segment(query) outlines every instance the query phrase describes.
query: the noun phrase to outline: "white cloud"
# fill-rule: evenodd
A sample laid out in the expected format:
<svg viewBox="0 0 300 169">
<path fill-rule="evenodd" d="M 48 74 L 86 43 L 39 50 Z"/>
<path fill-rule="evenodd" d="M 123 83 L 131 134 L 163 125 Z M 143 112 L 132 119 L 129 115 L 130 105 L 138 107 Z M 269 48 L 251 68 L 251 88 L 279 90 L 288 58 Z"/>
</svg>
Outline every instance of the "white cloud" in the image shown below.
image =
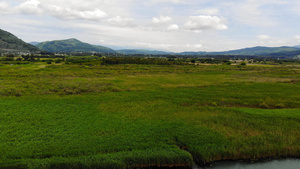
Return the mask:
<svg viewBox="0 0 300 169">
<path fill-rule="evenodd" d="M 158 3 L 174 3 L 175 4 L 186 3 L 186 0 L 152 0 L 153 2 Z"/>
<path fill-rule="evenodd" d="M 131 27 L 136 26 L 135 21 L 134 23 L 134 19 L 130 18 L 123 18 L 119 16 L 117 16 L 113 18 L 106 20 L 112 25 L 122 27 Z"/>
<path fill-rule="evenodd" d="M 135 45 L 142 48 L 155 49 L 170 51 L 169 50 L 175 51 L 173 50 L 175 49 L 179 50 L 176 52 L 189 51 L 197 51 L 201 50 L 202 46 L 201 44 L 180 44 L 162 43 L 152 43 L 136 42 Z"/>
<path fill-rule="evenodd" d="M 61 7 L 56 5 L 43 5 L 43 8 L 45 13 L 56 17 L 62 19 L 70 20 L 74 19 L 93 20 L 99 20 L 104 18 L 108 15 L 106 13 L 97 8 L 93 10 L 87 11 L 81 11 L 73 9 Z"/>
<path fill-rule="evenodd" d="M 136 42 L 135 45 L 139 47 L 154 49 L 167 50 L 168 50 L 174 45 L 170 44 L 156 43 L 150 43 L 140 42 Z"/>
<path fill-rule="evenodd" d="M 261 40 L 266 40 L 271 38 L 267 35 L 258 35 L 257 38 Z"/>
<path fill-rule="evenodd" d="M 202 44 L 193 44 L 195 45 L 186 44 L 186 46 L 189 50 L 190 49 L 194 51 L 199 50 L 202 48 Z"/>
<path fill-rule="evenodd" d="M 300 42 L 300 35 L 296 35 L 294 38 L 298 41 L 299 44 Z"/>
<path fill-rule="evenodd" d="M 278 24 L 277 19 L 277 17 L 271 16 L 277 13 L 279 13 L 282 11 L 275 10 L 273 11 L 266 8 L 272 6 L 272 8 L 279 7 L 279 8 L 288 3 L 287 1 L 281 0 L 244 0 L 242 1 L 241 1 L 229 3 L 227 7 L 230 8 L 230 13 L 231 17 L 240 23 L 250 26 L 259 27 L 273 27 L 277 25 Z"/>
<path fill-rule="evenodd" d="M 217 15 L 219 13 L 219 9 L 215 8 L 208 8 L 206 9 L 201 9 L 194 12 L 195 14 L 200 15 L 198 14 L 205 15 Z"/>
<path fill-rule="evenodd" d="M 191 16 L 190 15 L 189 20 L 184 26 L 185 29 L 188 30 L 196 32 L 200 32 L 203 30 L 225 30 L 229 28 L 223 23 L 224 21 L 217 16 L 201 15 L 198 16 Z"/>
<path fill-rule="evenodd" d="M 4 2 L 0 2 L 0 8 L 1 12 L 0 13 L 8 14 L 21 14 L 42 15 L 48 15 L 53 16 L 60 19 L 72 20 L 72 19 L 93 20 L 99 20 L 104 18 L 108 15 L 107 14 L 101 10 L 97 8 L 95 8 L 91 10 L 79 10 L 75 8 L 70 8 L 62 6 L 52 4 L 50 0 L 49 2 L 51 3 L 45 3 L 38 0 L 28 0 L 15 6 L 9 5 L 8 3 Z"/>
<path fill-rule="evenodd" d="M 191 51 L 195 50 L 216 51 L 231 49 L 235 49 L 252 46 L 256 46 L 262 43 L 267 46 L 294 44 L 300 42 L 300 34 L 297 34 L 300 24 L 296 21 L 300 14 L 298 9 L 300 4 L 299 0 L 241 0 L 225 1 L 217 0 L 213 1 L 205 0 L 151 0 L 147 1 L 129 0 L 97 0 L 93 1 L 81 0 L 0 0 L 0 19 L 2 28 L 13 33 L 27 41 L 37 40 L 39 41 L 69 38 L 74 37 L 86 42 L 94 44 L 127 46 L 144 48 L 163 49 L 173 51 Z M 265 33 L 271 37 L 262 36 L 264 30 L 269 30 Z M 206 32 L 201 34 L 196 34 L 193 32 Z M 224 30 L 228 31 L 218 32 L 214 30 Z M 281 39 L 287 42 L 276 41 Z M 141 42 L 137 46 L 135 42 Z"/>
<path fill-rule="evenodd" d="M 7 9 L 9 9 L 9 5 L 5 2 L 0 2 L 0 14 L 3 13 L 1 14 L 6 14 L 7 13 Z"/>
<path fill-rule="evenodd" d="M 179 26 L 176 24 L 171 24 L 173 25 L 168 25 L 170 26 L 166 29 L 169 31 L 175 31 L 179 30 Z"/>
<path fill-rule="evenodd" d="M 172 19 L 172 18 L 168 16 L 160 16 L 159 18 L 155 17 L 152 18 L 152 23 L 156 24 L 160 24 L 167 23 L 173 20 Z"/>
<path fill-rule="evenodd" d="M 26 2 L 20 4 L 20 5 L 16 7 L 17 12 L 27 14 L 38 14 L 42 12 L 42 10 L 40 8 L 40 3 L 41 5 L 40 1 L 36 0 L 29 0 L 25 1 Z"/>
<path fill-rule="evenodd" d="M 200 48 L 198 49 L 202 48 L 202 44 L 196 44 L 192 46 L 196 47 L 194 48 Z"/>
<path fill-rule="evenodd" d="M 104 18 L 108 15 L 107 14 L 101 10 L 97 8 L 95 10 L 91 11 L 76 11 L 74 12 L 79 12 L 74 16 L 77 16 L 77 18 L 81 19 L 96 20 Z"/>
</svg>

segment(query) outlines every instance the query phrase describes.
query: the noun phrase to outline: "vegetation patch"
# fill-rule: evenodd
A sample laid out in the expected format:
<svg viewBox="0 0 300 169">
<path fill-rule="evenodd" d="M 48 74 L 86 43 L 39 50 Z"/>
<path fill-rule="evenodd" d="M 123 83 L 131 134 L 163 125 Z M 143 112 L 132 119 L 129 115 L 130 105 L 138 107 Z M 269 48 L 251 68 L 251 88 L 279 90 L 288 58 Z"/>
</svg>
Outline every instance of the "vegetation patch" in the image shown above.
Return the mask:
<svg viewBox="0 0 300 169">
<path fill-rule="evenodd" d="M 122 64 L 104 65 L 100 63 L 91 66 L 76 64 L 55 64 L 48 65 L 44 62 L 36 62 L 28 64 L 13 65 L 3 64 L 0 68 L 0 168 L 96 168 L 100 166 L 104 168 L 134 168 L 153 167 L 192 166 L 193 161 L 204 164 L 219 160 L 256 159 L 271 157 L 300 157 L 299 137 L 300 133 L 300 94 L 299 73 L 292 67 L 286 66 L 264 67 L 247 65 L 242 67 L 238 65 L 197 65 Z M 287 83 L 283 80 L 289 79 L 294 83 Z"/>
</svg>

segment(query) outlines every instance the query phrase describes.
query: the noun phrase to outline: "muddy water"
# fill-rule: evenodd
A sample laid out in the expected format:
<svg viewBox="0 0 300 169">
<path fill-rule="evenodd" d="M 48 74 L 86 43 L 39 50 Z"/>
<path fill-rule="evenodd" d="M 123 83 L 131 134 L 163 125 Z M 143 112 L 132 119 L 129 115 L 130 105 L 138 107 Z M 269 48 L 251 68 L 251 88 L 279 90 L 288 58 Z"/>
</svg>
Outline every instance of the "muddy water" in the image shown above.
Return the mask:
<svg viewBox="0 0 300 169">
<path fill-rule="evenodd" d="M 300 159 L 286 159 L 284 160 L 275 160 L 264 162 L 251 163 L 239 162 L 219 162 L 210 167 L 202 167 L 196 166 L 192 168 L 195 169 L 300 169 Z"/>
</svg>

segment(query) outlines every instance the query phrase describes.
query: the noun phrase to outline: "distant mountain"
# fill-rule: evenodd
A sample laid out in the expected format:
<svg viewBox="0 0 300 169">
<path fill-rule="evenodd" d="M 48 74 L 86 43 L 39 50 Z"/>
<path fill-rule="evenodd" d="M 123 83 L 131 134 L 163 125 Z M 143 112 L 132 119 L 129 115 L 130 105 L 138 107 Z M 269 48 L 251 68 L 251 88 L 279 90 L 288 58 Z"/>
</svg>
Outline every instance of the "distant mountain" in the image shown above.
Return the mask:
<svg viewBox="0 0 300 169">
<path fill-rule="evenodd" d="M 289 52 L 299 50 L 299 49 L 292 47 L 285 47 L 287 46 L 279 47 L 268 47 L 256 46 L 258 47 L 247 48 L 243 49 L 235 50 L 225 52 L 221 52 L 224 54 L 228 54 L 243 55 L 266 55 L 274 53 L 285 52 Z"/>
<path fill-rule="evenodd" d="M 10 52 L 14 53 L 19 52 L 32 53 L 36 53 L 40 52 L 40 49 L 30 44 L 29 44 L 18 38 L 14 35 L 6 31 L 0 29 L 0 52 Z"/>
<path fill-rule="evenodd" d="M 173 54 L 170 52 L 160 51 L 156 50 L 152 50 L 138 49 L 123 49 L 119 50 L 115 50 L 119 53 L 124 54 L 145 54 L 158 55 Z"/>
<path fill-rule="evenodd" d="M 89 53 L 93 52 L 106 53 L 116 53 L 114 50 L 106 47 L 93 45 L 79 41 L 79 40 L 73 38 L 71 39 L 63 40 L 59 40 L 42 42 L 36 45 L 39 49 L 44 50 L 48 52 L 61 53 L 76 53 L 80 52 Z"/>
<path fill-rule="evenodd" d="M 201 51 L 197 52 L 188 51 L 184 52 L 178 53 L 180 55 L 214 55 L 218 53 L 216 52 L 209 52 Z"/>
<path fill-rule="evenodd" d="M 132 55 L 144 54 L 145 55 L 166 55 L 170 54 L 179 55 L 197 55 L 201 56 L 206 55 L 230 55 L 259 56 L 263 56 L 281 58 L 296 58 L 300 56 L 300 45 L 295 46 L 291 47 L 286 46 L 278 47 L 270 47 L 258 46 L 254 47 L 235 50 L 226 51 L 218 52 L 207 52 L 203 51 L 195 52 L 189 52 L 175 53 L 163 51 L 142 49 L 128 49 L 114 50 L 110 48 L 102 46 L 93 45 L 85 43 L 73 38 L 72 39 L 62 40 L 49 41 L 38 43 L 40 42 L 31 42 L 31 44 L 26 43 L 12 34 L 6 31 L 0 29 L 0 53 L 8 52 L 17 53 L 23 52 L 26 53 L 39 53 L 42 51 L 57 53 L 90 53 L 94 52 L 99 53 L 116 53 Z"/>
<path fill-rule="evenodd" d="M 267 55 L 265 56 L 267 56 L 275 58 L 288 59 L 286 58 L 295 59 L 300 58 L 299 55 L 300 57 L 300 49 L 293 51 L 278 52 L 276 53 L 271 53 Z"/>
<path fill-rule="evenodd" d="M 196 52 L 183 52 L 178 54 L 185 55 L 245 55 L 262 56 L 274 56 L 277 54 L 275 53 L 281 54 L 288 53 L 290 54 L 299 52 L 299 48 L 293 47 L 289 47 L 285 46 L 281 47 L 268 47 L 256 46 L 258 47 L 246 48 L 242 49 L 234 50 L 219 52 L 202 52 L 204 51 Z"/>
<path fill-rule="evenodd" d="M 28 43 L 34 46 L 38 45 L 40 42 L 30 42 Z"/>
<path fill-rule="evenodd" d="M 300 48 L 300 45 L 295 45 L 297 46 L 293 46 L 296 48 Z"/>
</svg>

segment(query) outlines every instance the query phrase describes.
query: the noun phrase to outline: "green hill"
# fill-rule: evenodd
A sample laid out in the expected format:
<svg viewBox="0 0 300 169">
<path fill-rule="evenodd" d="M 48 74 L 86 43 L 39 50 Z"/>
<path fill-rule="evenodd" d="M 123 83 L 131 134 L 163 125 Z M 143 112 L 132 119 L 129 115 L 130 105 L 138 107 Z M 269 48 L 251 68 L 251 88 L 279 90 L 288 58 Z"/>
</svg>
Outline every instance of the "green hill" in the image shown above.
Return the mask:
<svg viewBox="0 0 300 169">
<path fill-rule="evenodd" d="M 14 35 L 6 31 L 0 29 L 0 53 L 10 52 L 13 53 L 20 52 L 33 53 L 37 53 L 41 51 L 36 47 L 30 44 L 29 44 L 18 38 Z"/>
<path fill-rule="evenodd" d="M 62 40 L 48 41 L 40 43 L 36 45 L 39 49 L 44 50 L 48 52 L 61 53 L 76 53 L 80 52 L 89 53 L 93 52 L 106 53 L 116 53 L 114 50 L 106 47 L 101 46 L 97 46 L 82 42 L 76 39 L 72 38 L 73 39 Z"/>
</svg>

